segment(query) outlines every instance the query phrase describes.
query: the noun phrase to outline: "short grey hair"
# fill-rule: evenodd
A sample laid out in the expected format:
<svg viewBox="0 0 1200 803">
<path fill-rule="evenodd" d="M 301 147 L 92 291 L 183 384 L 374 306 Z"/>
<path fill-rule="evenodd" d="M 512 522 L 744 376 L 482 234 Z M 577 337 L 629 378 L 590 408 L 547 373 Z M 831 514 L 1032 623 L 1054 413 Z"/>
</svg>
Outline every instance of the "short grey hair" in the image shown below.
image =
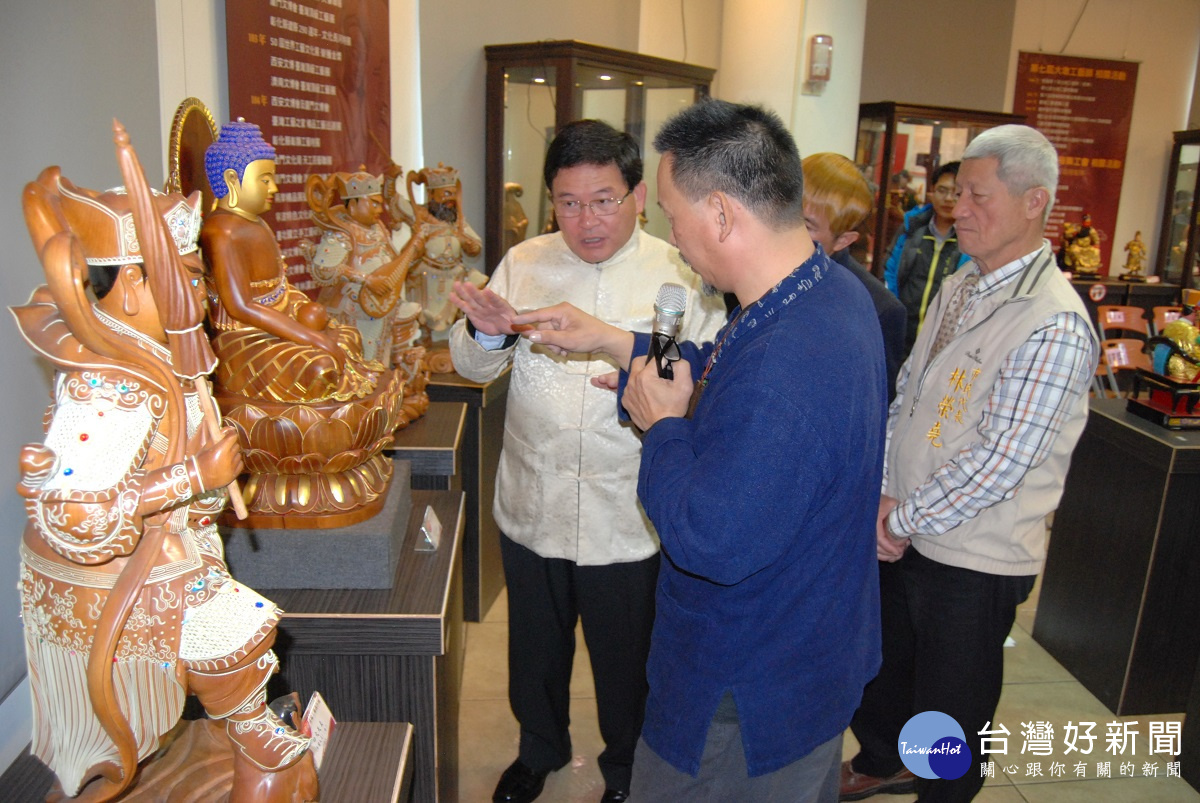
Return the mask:
<svg viewBox="0 0 1200 803">
<path fill-rule="evenodd" d="M 986 130 L 973 139 L 962 155 L 962 159 L 995 158 L 998 162 L 997 174 L 1011 193 L 1018 194 L 1037 187 L 1045 188 L 1049 196 L 1042 221 L 1044 225 L 1055 202 L 1059 173 L 1058 155 L 1054 147 L 1045 136 L 1035 129 L 1024 125 L 1009 124 Z"/>
</svg>

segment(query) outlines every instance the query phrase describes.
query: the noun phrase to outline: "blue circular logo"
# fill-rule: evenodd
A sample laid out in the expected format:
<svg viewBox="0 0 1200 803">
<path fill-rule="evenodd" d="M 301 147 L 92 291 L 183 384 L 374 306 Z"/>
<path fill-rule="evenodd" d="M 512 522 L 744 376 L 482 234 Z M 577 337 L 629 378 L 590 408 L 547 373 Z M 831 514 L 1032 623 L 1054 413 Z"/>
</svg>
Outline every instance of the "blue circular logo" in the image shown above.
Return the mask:
<svg viewBox="0 0 1200 803">
<path fill-rule="evenodd" d="M 973 760 L 971 749 L 967 746 L 963 729 L 952 717 L 938 711 L 928 711 L 917 714 L 909 720 L 901 731 L 898 742 L 898 751 L 904 766 L 916 775 L 923 778 L 952 780 L 962 777 L 969 769 Z"/>
</svg>

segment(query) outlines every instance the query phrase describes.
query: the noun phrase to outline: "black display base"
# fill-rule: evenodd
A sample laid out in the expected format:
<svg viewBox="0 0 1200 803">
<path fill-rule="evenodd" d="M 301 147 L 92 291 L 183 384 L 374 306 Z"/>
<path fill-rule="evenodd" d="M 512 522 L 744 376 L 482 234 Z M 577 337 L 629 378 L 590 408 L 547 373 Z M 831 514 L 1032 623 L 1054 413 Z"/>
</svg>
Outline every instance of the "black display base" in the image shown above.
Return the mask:
<svg viewBox="0 0 1200 803">
<path fill-rule="evenodd" d="M 410 466 L 406 461 L 395 461 L 394 472 L 383 508 L 371 519 L 346 527 L 323 529 L 272 529 L 219 527 L 225 543 L 225 556 L 231 572 L 236 579 L 254 588 L 307 588 L 316 589 L 371 588 L 391 588 L 411 507 Z"/>
<path fill-rule="evenodd" d="M 1185 430 L 1200 429 L 1200 415 L 1183 415 L 1166 410 L 1138 399 L 1130 399 L 1126 407 L 1129 412 L 1167 429 L 1174 430 Z"/>
<path fill-rule="evenodd" d="M 1129 412 L 1165 428 L 1173 430 L 1185 430 L 1200 429 L 1200 384 L 1181 382 L 1156 372 L 1138 368 L 1135 374 L 1134 383 L 1126 408 Z"/>
</svg>

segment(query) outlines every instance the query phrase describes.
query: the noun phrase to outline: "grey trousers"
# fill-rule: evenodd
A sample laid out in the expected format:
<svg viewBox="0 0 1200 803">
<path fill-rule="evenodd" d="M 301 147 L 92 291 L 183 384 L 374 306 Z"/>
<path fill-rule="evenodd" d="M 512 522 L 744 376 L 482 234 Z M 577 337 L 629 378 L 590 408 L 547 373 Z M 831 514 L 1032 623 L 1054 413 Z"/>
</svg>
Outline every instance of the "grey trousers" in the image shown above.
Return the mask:
<svg viewBox="0 0 1200 803">
<path fill-rule="evenodd" d="M 710 724 L 698 778 L 676 769 L 657 755 L 643 740 L 639 739 L 635 753 L 632 784 L 629 803 L 767 803 L 836 803 L 839 791 L 842 738 L 841 734 L 816 748 L 809 754 L 774 772 L 752 778 L 748 776 L 739 724 L 715 722 Z"/>
</svg>

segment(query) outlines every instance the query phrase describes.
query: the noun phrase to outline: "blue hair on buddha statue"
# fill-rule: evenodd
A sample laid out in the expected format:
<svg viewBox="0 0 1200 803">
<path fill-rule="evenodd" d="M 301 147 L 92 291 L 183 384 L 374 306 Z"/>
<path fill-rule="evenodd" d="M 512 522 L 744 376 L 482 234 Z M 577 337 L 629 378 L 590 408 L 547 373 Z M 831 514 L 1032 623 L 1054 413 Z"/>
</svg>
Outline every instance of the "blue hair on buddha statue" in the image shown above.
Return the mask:
<svg viewBox="0 0 1200 803">
<path fill-rule="evenodd" d="M 247 166 L 254 161 L 265 159 L 275 160 L 276 151 L 263 137 L 259 126 L 239 119 L 222 126 L 217 140 L 205 151 L 205 168 L 208 180 L 215 197 L 219 199 L 229 194 L 223 176 L 226 169 L 234 169 L 241 180 Z"/>
</svg>

